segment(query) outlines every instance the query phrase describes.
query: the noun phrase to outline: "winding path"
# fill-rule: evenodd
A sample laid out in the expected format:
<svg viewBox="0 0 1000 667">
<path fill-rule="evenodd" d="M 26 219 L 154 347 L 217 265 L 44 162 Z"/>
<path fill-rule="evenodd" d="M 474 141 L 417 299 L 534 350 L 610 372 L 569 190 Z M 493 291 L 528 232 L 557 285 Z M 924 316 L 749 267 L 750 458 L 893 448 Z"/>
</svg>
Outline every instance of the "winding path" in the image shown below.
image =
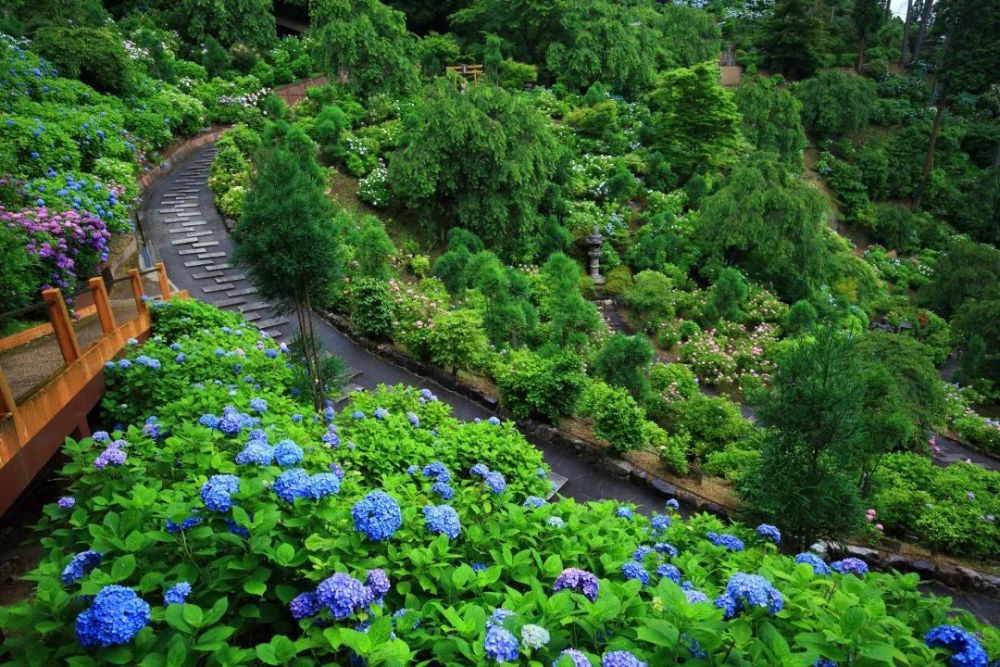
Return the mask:
<svg viewBox="0 0 1000 667">
<path fill-rule="evenodd" d="M 214 205 L 212 194 L 207 184 L 208 170 L 215 152 L 214 145 L 208 145 L 193 152 L 177 164 L 171 172 L 147 190 L 143 204 L 143 231 L 151 251 L 165 264 L 174 283 L 197 298 L 221 307 L 242 312 L 281 340 L 295 335 L 295 323 L 291 321 L 275 322 L 284 318 L 267 304 L 255 299 L 249 281 L 227 262 L 234 246 Z M 325 321 L 317 320 L 317 334 L 327 350 L 361 373 L 353 381 L 368 390 L 382 384 L 402 384 L 430 389 L 451 406 L 456 417 L 463 419 L 486 418 L 492 414 L 480 405 L 443 387 L 428 379 L 396 366 L 364 350 Z M 541 452 L 554 472 L 568 479 L 559 494 L 581 501 L 612 499 L 633 503 L 647 514 L 663 507 L 663 498 L 649 489 L 615 477 L 546 442 L 528 438 Z M 927 582 L 921 586 L 928 592 L 952 597 L 955 605 L 970 611 L 983 621 L 1000 625 L 1000 602 L 975 593 L 953 590 L 937 582 Z M 200 235 L 194 236 L 182 230 L 195 229 Z M 175 243 L 190 237 L 198 240 Z"/>
<path fill-rule="evenodd" d="M 290 339 L 297 331 L 294 323 L 257 298 L 248 279 L 228 261 L 234 246 L 214 205 L 212 193 L 207 184 L 207 175 L 215 150 L 211 144 L 193 152 L 177 164 L 174 169 L 147 190 L 143 204 L 143 231 L 152 252 L 165 264 L 176 287 L 189 290 L 192 296 L 225 309 L 241 312 L 277 339 Z M 433 382 L 369 353 L 326 322 L 317 319 L 316 330 L 327 351 L 338 356 L 358 374 L 354 382 L 369 390 L 381 384 L 402 384 L 430 389 L 451 406 L 456 417 L 463 419 L 486 418 L 492 414 L 482 406 Z M 541 450 L 552 471 L 568 479 L 559 493 L 580 501 L 615 499 L 633 503 L 647 513 L 662 508 L 664 499 L 649 489 L 615 477 L 550 444 L 532 439 L 533 444 Z"/>
</svg>

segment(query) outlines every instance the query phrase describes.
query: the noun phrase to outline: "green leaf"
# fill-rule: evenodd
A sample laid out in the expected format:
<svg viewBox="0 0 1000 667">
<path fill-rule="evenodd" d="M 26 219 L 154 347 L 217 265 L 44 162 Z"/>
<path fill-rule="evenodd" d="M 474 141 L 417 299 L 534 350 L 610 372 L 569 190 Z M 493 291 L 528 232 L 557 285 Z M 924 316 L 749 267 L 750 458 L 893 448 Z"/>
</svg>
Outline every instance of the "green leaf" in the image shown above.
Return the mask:
<svg viewBox="0 0 1000 667">
<path fill-rule="evenodd" d="M 192 604 L 184 604 L 182 613 L 184 621 L 194 628 L 197 628 L 201 626 L 203 622 L 203 612 L 201 608 Z"/>
<path fill-rule="evenodd" d="M 284 543 L 279 545 L 275 551 L 275 560 L 281 565 L 289 566 L 295 555 L 295 549 L 290 544 Z"/>
<path fill-rule="evenodd" d="M 234 627 L 222 625 L 211 628 L 198 637 L 196 648 L 203 651 L 217 650 L 235 631 Z"/>
<path fill-rule="evenodd" d="M 255 648 L 256 655 L 259 660 L 265 664 L 270 665 L 278 665 L 282 664 L 276 659 L 274 648 L 269 644 L 258 644 Z"/>
<path fill-rule="evenodd" d="M 204 614 L 204 625 L 213 625 L 220 620 L 227 610 L 228 608 L 228 600 L 225 596 L 216 601 L 210 609 Z"/>
<path fill-rule="evenodd" d="M 267 588 L 266 584 L 259 581 L 250 580 L 243 583 L 243 590 L 249 594 L 254 595 L 263 596 Z"/>
<path fill-rule="evenodd" d="M 469 581 L 475 577 L 475 573 L 469 565 L 464 564 L 452 571 L 451 580 L 456 589 L 462 589 Z"/>
<path fill-rule="evenodd" d="M 283 635 L 277 635 L 271 639 L 271 645 L 274 649 L 275 657 L 279 662 L 279 664 L 285 664 L 297 655 L 297 650 L 293 642 L 287 637 Z"/>
<path fill-rule="evenodd" d="M 559 555 L 555 554 L 551 554 L 545 561 L 543 565 L 543 573 L 549 578 L 554 578 L 563 571 L 563 563 Z"/>
<path fill-rule="evenodd" d="M 187 651 L 184 641 L 174 641 L 170 647 L 167 654 L 167 667 L 181 667 L 185 663 Z"/>
<path fill-rule="evenodd" d="M 168 605 L 164 615 L 165 619 L 170 626 L 176 630 L 185 634 L 192 634 L 194 630 L 191 625 L 184 618 L 184 606 L 178 605 Z"/>
<path fill-rule="evenodd" d="M 136 567 L 136 558 L 131 554 L 127 554 L 116 560 L 112 567 L 111 574 L 112 579 L 117 582 L 126 580 L 134 571 Z"/>
<path fill-rule="evenodd" d="M 639 627 L 637 631 L 637 635 L 638 639 L 648 642 L 656 646 L 669 647 L 675 646 L 679 637 L 679 633 L 678 629 L 668 622 L 660 619 L 646 619 L 643 626 Z"/>
<path fill-rule="evenodd" d="M 115 665 L 121 665 L 134 664 L 131 647 L 125 646 L 115 646 L 115 647 L 100 651 L 100 656 L 102 660 Z"/>
<path fill-rule="evenodd" d="M 238 505 L 233 505 L 233 519 L 238 526 L 246 528 L 250 528 L 252 523 L 247 512 L 243 508 Z"/>
</svg>

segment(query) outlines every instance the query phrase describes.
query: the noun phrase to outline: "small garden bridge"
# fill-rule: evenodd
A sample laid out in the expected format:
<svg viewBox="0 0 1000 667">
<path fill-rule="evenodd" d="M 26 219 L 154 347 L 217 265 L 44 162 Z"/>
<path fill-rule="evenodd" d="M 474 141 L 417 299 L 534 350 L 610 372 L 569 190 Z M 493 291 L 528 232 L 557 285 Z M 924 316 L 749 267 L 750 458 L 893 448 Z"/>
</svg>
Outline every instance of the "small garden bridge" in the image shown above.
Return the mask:
<svg viewBox="0 0 1000 667">
<path fill-rule="evenodd" d="M 160 263 L 145 271 L 129 269 L 127 279 L 112 282 L 111 295 L 102 277 L 91 278 L 86 288 L 74 296 L 73 302 L 80 304 L 75 318 L 70 316 L 67 300 L 59 289 L 44 289 L 41 302 L 18 310 L 0 314 L 0 319 L 45 314 L 49 322 L 0 340 L 0 443 L 0 516 L 6 512 L 60 448 L 67 436 L 85 437 L 90 435 L 86 417 L 99 401 L 104 391 L 103 369 L 131 339 L 141 340 L 149 335 L 151 321 L 148 304 L 151 299 L 187 298 L 187 291 L 173 293 L 164 265 Z M 155 274 L 155 280 L 145 279 L 146 274 Z"/>
</svg>

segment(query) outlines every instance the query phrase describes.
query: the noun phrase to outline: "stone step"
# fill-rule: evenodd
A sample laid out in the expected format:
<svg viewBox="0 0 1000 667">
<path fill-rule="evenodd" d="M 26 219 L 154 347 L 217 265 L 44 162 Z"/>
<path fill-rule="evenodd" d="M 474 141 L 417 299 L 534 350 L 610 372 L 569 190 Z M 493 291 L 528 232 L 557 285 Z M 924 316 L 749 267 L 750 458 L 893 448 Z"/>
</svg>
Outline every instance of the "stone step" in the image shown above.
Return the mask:
<svg viewBox="0 0 1000 667">
<path fill-rule="evenodd" d="M 264 330 L 260 331 L 268 337 L 272 339 L 279 339 L 284 334 L 279 330 L 274 329 L 272 330 Z"/>
<path fill-rule="evenodd" d="M 213 259 L 227 256 L 225 252 L 213 252 L 211 253 L 203 253 L 199 255 L 199 259 Z"/>
<path fill-rule="evenodd" d="M 200 267 L 205 266 L 212 263 L 211 260 L 195 260 L 191 261 L 184 262 L 185 268 Z"/>
<path fill-rule="evenodd" d="M 241 313 L 247 313 L 253 311 L 265 309 L 269 307 L 269 304 L 265 302 L 254 302 L 240 308 Z"/>
<path fill-rule="evenodd" d="M 258 291 L 255 287 L 249 287 L 247 288 L 242 288 L 231 292 L 227 292 L 227 296 L 230 297 L 244 296 L 254 294 Z"/>
<path fill-rule="evenodd" d="M 203 280 L 211 278 L 215 278 L 218 282 L 218 277 L 225 275 L 220 271 L 211 271 L 205 272 L 194 273 L 192 277 L 196 280 Z M 224 277 L 223 280 L 227 280 Z"/>
<path fill-rule="evenodd" d="M 198 239 L 194 237 L 186 237 L 174 240 L 171 240 L 171 245 L 176 246 L 191 244 L 197 243 Z"/>
<path fill-rule="evenodd" d="M 189 228 L 194 227 L 203 226 L 207 225 L 207 221 L 203 220 L 188 220 L 184 221 L 181 221 L 180 224 L 182 228 Z"/>
<path fill-rule="evenodd" d="M 285 317 L 278 316 L 274 318 L 268 319 L 258 323 L 258 327 L 262 329 L 268 329 L 281 326 L 288 323 L 290 321 Z"/>
<path fill-rule="evenodd" d="M 235 282 L 239 281 L 246 280 L 246 276 L 241 274 L 237 274 L 235 275 L 231 275 L 226 277 L 222 279 L 217 279 L 217 282 L 223 282 L 228 281 Z"/>
<path fill-rule="evenodd" d="M 178 250 L 178 255 L 182 256 L 203 253 L 203 249 L 193 248 Z M 206 258 L 199 255 L 199 259 L 206 259 Z"/>
<path fill-rule="evenodd" d="M 228 308 L 242 304 L 246 303 L 247 299 L 240 297 L 235 298 L 230 298 L 218 301 L 214 305 L 219 308 Z"/>
<path fill-rule="evenodd" d="M 220 284 L 203 287 L 202 291 L 208 294 L 219 292 L 230 289 L 231 289 L 235 286 L 230 283 L 223 283 L 225 284 Z"/>
<path fill-rule="evenodd" d="M 192 247 L 196 248 L 200 248 L 215 247 L 220 245 L 220 241 L 202 241 L 194 243 Z"/>
<path fill-rule="evenodd" d="M 227 270 L 233 267 L 228 263 L 223 263 L 221 264 L 215 264 L 208 269 L 210 270 Z"/>
<path fill-rule="evenodd" d="M 261 318 L 260 312 L 252 312 L 244 314 L 245 319 L 250 322 L 255 322 Z"/>
</svg>

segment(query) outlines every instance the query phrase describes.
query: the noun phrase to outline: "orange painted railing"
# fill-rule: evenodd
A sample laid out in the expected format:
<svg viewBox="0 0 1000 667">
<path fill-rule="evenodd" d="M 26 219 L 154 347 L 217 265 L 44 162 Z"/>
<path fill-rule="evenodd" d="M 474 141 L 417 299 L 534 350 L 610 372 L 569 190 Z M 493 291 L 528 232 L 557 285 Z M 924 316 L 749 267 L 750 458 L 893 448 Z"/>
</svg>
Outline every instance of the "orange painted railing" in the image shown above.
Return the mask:
<svg viewBox="0 0 1000 667">
<path fill-rule="evenodd" d="M 117 323 L 102 278 L 91 278 L 89 283 L 96 311 L 102 330 L 102 337 L 85 351 L 81 352 L 61 291 L 57 289 L 44 290 L 42 294 L 48 309 L 50 324 L 65 363 L 63 367 L 42 386 L 20 402 L 15 401 L 4 373 L 0 368 L 0 514 L 5 513 L 59 449 L 67 436 L 85 437 L 89 435 L 86 417 L 100 399 L 104 389 L 103 366 L 120 352 L 130 338 L 143 339 L 149 336 L 151 320 L 139 270 L 130 268 L 129 277 L 138 315 L 123 323 Z M 156 266 L 162 299 L 170 299 L 172 292 L 164 265 L 159 262 Z M 188 292 L 182 291 L 175 296 L 186 298 Z"/>
</svg>

